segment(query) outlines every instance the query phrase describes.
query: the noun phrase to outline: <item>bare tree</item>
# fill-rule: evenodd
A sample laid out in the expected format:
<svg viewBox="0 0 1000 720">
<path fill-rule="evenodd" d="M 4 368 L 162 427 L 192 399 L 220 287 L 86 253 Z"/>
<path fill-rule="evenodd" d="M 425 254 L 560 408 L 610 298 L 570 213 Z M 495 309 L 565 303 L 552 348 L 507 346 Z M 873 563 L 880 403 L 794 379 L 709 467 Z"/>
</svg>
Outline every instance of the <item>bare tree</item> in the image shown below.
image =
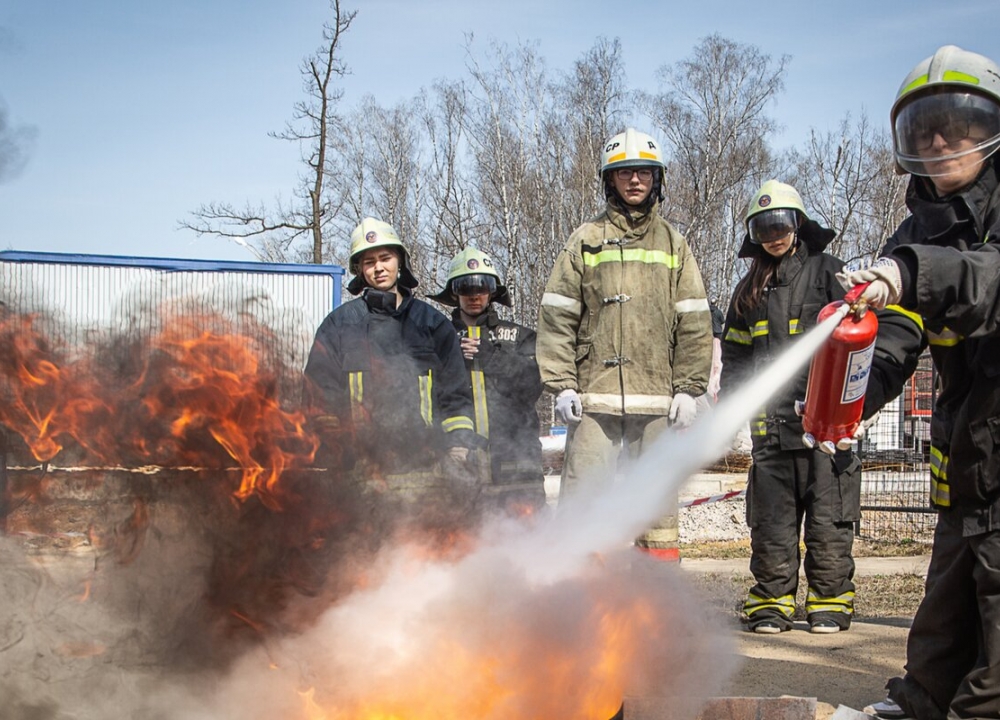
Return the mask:
<svg viewBox="0 0 1000 720">
<path fill-rule="evenodd" d="M 180 221 L 180 226 L 200 234 L 210 234 L 230 239 L 248 248 L 261 260 L 284 261 L 297 256 L 296 242 L 307 237 L 312 245 L 308 254 L 311 262 L 322 263 L 324 258 L 324 229 L 339 211 L 326 189 L 329 135 L 336 118 L 335 108 L 344 91 L 335 82 L 349 71 L 338 55 L 342 36 L 349 28 L 357 12 L 343 12 L 339 0 L 331 0 L 334 21 L 323 25 L 323 43 L 315 53 L 304 60 L 300 69 L 307 98 L 294 105 L 293 119 L 284 130 L 270 136 L 298 144 L 306 170 L 289 203 L 277 200 L 274 208 L 268 210 L 263 203 L 239 208 L 227 203 L 208 203 L 191 213 L 192 219 Z"/>
<path fill-rule="evenodd" d="M 687 237 L 707 282 L 716 290 L 730 287 L 734 273 L 735 257 L 743 231 L 737 210 L 744 208 L 752 186 L 761 173 L 767 173 L 774 163 L 767 139 L 777 126 L 765 111 L 782 88 L 787 56 L 774 61 L 756 48 L 713 35 L 701 41 L 690 58 L 659 70 L 659 80 L 666 87 L 656 95 L 642 95 L 640 102 L 670 149 L 664 212 Z"/>
<path fill-rule="evenodd" d="M 501 44 L 492 44 L 490 55 L 482 62 L 473 55 L 471 36 L 467 44 L 468 68 L 471 79 L 465 123 L 465 132 L 473 158 L 476 195 L 489 231 L 480 248 L 490 252 L 505 277 L 518 279 L 511 285 L 514 318 L 523 322 L 526 308 L 535 308 L 549 268 L 540 269 L 534 245 L 544 234 L 542 209 L 548 193 L 559 193 L 559 186 L 552 187 L 548 180 L 549 158 L 546 143 L 554 103 L 544 63 L 533 48 L 523 44 L 512 50 Z"/>
<path fill-rule="evenodd" d="M 888 133 L 873 126 L 863 112 L 858 122 L 852 125 L 850 115 L 844 117 L 837 131 L 820 134 L 813 130 L 805 149 L 791 154 L 796 169 L 794 183 L 818 220 L 837 231 L 838 235 L 828 250 L 848 262 L 874 256 L 887 236 L 905 216 L 904 198 L 906 183 L 895 171 Z"/>
</svg>

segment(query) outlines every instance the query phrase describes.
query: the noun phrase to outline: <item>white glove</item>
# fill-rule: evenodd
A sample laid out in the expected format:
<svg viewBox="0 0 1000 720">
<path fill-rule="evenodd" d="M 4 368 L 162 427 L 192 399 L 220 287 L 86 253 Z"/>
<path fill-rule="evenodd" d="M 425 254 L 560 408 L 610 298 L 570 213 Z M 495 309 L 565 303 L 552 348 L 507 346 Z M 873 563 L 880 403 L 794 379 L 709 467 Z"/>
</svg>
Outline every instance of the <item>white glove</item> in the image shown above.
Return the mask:
<svg viewBox="0 0 1000 720">
<path fill-rule="evenodd" d="M 565 424 L 572 423 L 579 423 L 582 419 L 582 402 L 577 392 L 572 389 L 567 389 L 560 392 L 556 399 L 555 410 L 556 419 Z"/>
<path fill-rule="evenodd" d="M 876 411 L 875 414 L 866 420 L 862 420 L 859 424 L 853 436 L 853 440 L 860 441 L 865 436 L 867 429 L 868 429 L 877 422 L 880 416 L 880 411 Z"/>
<path fill-rule="evenodd" d="M 696 400 L 691 396 L 684 393 L 674 394 L 668 416 L 673 427 L 677 429 L 685 429 L 691 426 L 695 419 L 697 413 Z"/>
<path fill-rule="evenodd" d="M 895 304 L 900 300 L 902 293 L 902 285 L 901 276 L 898 264 L 889 257 L 882 257 L 869 267 L 861 270 L 837 273 L 836 277 L 845 290 L 849 291 L 855 286 L 868 282 L 872 283 L 862 293 L 859 299 L 864 301 L 869 306 L 876 309 L 883 309 L 888 305 Z"/>
</svg>

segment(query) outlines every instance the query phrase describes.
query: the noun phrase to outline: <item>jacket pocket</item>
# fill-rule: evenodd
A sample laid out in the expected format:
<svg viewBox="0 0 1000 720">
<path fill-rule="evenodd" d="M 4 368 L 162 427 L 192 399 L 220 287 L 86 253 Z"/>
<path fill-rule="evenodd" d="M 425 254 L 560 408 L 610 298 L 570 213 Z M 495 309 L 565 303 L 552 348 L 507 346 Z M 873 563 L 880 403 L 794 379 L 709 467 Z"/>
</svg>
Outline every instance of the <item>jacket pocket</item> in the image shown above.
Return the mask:
<svg viewBox="0 0 1000 720">
<path fill-rule="evenodd" d="M 969 422 L 967 437 L 963 438 L 959 432 L 955 438 L 951 450 L 951 459 L 959 458 L 965 462 L 970 462 L 974 465 L 975 488 L 968 490 L 975 494 L 973 499 L 981 503 L 995 496 L 1000 476 L 1000 416 L 995 416 L 980 420 Z M 955 500 L 955 482 L 952 476 L 955 471 L 955 463 L 949 463 L 949 476 L 952 505 Z"/>
</svg>

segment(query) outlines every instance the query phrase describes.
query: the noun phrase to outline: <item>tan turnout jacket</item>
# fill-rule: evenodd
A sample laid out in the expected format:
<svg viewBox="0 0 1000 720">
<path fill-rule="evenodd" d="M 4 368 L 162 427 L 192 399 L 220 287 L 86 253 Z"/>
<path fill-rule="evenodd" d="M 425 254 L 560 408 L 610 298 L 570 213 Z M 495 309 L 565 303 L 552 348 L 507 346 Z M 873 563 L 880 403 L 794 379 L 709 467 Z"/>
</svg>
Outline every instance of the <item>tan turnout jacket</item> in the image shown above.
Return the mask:
<svg viewBox="0 0 1000 720">
<path fill-rule="evenodd" d="M 570 388 L 579 391 L 586 413 L 667 415 L 674 394 L 702 395 L 706 390 L 712 359 L 712 329 L 710 312 L 700 271 L 685 239 L 653 210 L 632 228 L 627 218 L 609 204 L 603 213 L 576 229 L 558 256 L 542 298 L 538 326 L 537 357 L 544 385 L 554 394 Z"/>
</svg>

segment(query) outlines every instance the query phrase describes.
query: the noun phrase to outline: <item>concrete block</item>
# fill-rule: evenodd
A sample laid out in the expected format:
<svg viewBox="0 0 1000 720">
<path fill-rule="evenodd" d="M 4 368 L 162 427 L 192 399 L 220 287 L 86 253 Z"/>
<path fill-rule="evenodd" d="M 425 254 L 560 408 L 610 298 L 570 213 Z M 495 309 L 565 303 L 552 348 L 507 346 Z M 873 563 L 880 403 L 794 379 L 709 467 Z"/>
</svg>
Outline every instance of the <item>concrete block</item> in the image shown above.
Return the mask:
<svg viewBox="0 0 1000 720">
<path fill-rule="evenodd" d="M 623 720 L 689 720 L 693 718 L 700 720 L 815 720 L 817 699 L 785 696 L 776 698 L 733 697 L 729 698 L 712 698 L 703 704 L 700 710 L 690 708 L 690 699 L 639 697 L 625 697 Z"/>
</svg>

